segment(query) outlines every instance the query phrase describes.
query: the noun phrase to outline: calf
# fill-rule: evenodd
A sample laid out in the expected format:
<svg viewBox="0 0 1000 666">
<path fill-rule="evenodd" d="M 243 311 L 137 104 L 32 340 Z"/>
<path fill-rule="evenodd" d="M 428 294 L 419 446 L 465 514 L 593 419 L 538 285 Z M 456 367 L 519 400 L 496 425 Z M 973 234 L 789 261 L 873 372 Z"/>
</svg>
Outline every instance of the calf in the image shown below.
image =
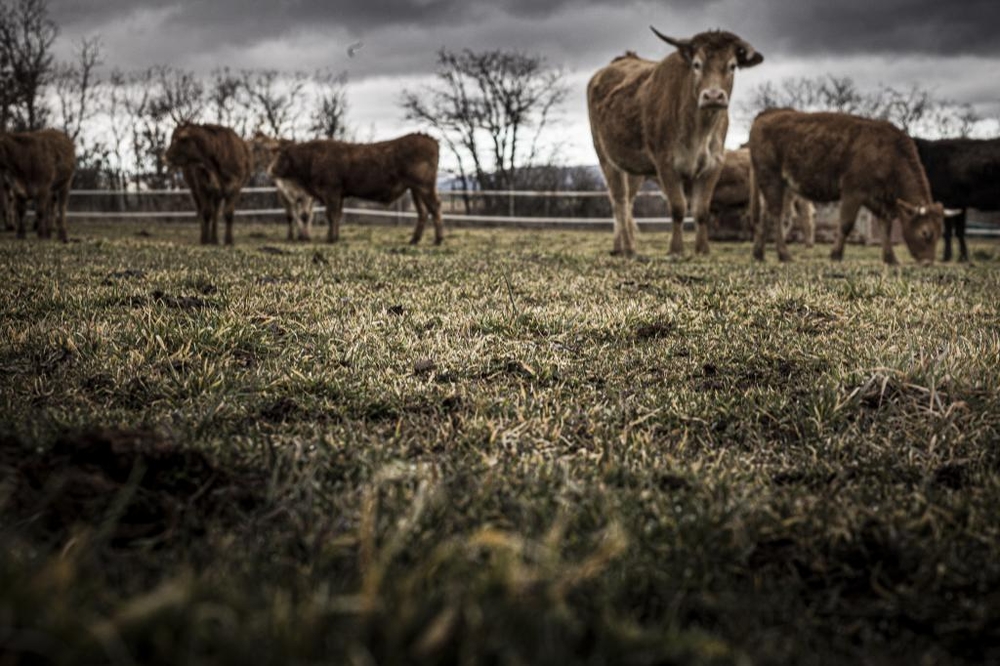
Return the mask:
<svg viewBox="0 0 1000 666">
<path fill-rule="evenodd" d="M 165 157 L 170 165 L 181 170 L 191 192 L 201 223 L 200 243 L 205 244 L 218 244 L 218 221 L 221 212 L 225 219 L 225 243 L 230 246 L 233 242 L 232 230 L 235 210 L 242 188 L 249 179 L 252 169 L 252 155 L 249 146 L 231 129 L 217 125 L 182 124 L 176 128 Z"/>
<path fill-rule="evenodd" d="M 18 238 L 26 238 L 25 221 L 28 199 L 33 200 L 35 205 L 37 234 L 41 238 L 51 238 L 51 218 L 55 216 L 60 240 L 67 243 L 66 212 L 76 162 L 74 142 L 62 131 L 48 129 L 38 131 L 0 134 L 0 178 L 5 182 L 2 187 L 6 200 L 6 213 L 16 221 Z"/>
<path fill-rule="evenodd" d="M 315 199 L 293 182 L 279 178 L 274 179 L 279 198 L 285 210 L 288 227 L 288 240 L 309 241 L 311 236 L 311 225 L 314 214 Z M 252 141 L 255 169 L 266 171 L 279 150 L 294 143 L 292 140 L 271 138 L 258 131 Z"/>
<path fill-rule="evenodd" d="M 968 253 L 965 235 L 967 207 L 990 211 L 1000 210 L 1000 139 L 983 140 L 969 139 L 949 139 L 934 141 L 915 138 L 914 141 L 928 178 L 933 195 L 949 208 L 956 209 L 955 214 L 946 217 L 944 235 L 944 262 L 952 259 L 952 238 L 953 232 L 959 244 L 959 261 L 968 261 Z"/>
<path fill-rule="evenodd" d="M 594 145 L 608 188 L 615 219 L 614 254 L 634 255 L 637 227 L 632 214 L 633 201 L 646 177 L 656 176 L 669 203 L 672 220 L 671 254 L 678 255 L 683 253 L 682 227 L 690 196 L 697 228 L 696 253 L 708 254 L 708 229 L 710 201 L 723 166 L 724 145 L 729 123 L 728 110 L 736 69 L 757 66 L 764 58 L 753 47 L 735 34 L 722 31 L 703 32 L 689 39 L 673 39 L 653 30 L 656 36 L 677 50 L 659 62 L 642 59 L 631 51 L 613 61 L 590 78 L 587 90 L 589 115 Z"/>
<path fill-rule="evenodd" d="M 272 178 L 290 183 L 306 194 L 324 203 L 329 224 L 327 240 L 332 243 L 338 241 L 344 198 L 355 197 L 389 205 L 409 189 L 418 215 L 416 226 L 410 242 L 414 245 L 420 241 L 429 215 L 433 218 L 435 227 L 435 245 L 443 242 L 443 231 L 440 202 L 436 190 L 439 150 L 438 141 L 426 135 L 415 133 L 387 141 L 368 144 L 359 144 L 333 140 L 317 140 L 287 145 L 278 149 L 268 169 Z"/>
<path fill-rule="evenodd" d="M 933 263 L 936 243 L 942 234 L 944 207 L 932 200 L 930 188 L 913 141 L 903 132 L 888 122 L 838 113 L 808 113 L 787 109 L 771 109 L 758 115 L 752 125 L 749 140 L 754 188 L 762 197 L 767 211 L 762 211 L 761 197 L 752 197 L 751 204 L 755 228 L 754 258 L 764 260 L 765 225 L 761 218 L 772 221 L 781 219 L 788 190 L 819 204 L 840 200 L 840 224 L 831 259 L 842 260 L 845 240 L 853 228 L 859 209 L 865 205 L 884 225 L 883 260 L 890 264 L 898 263 L 892 248 L 891 225 L 894 218 L 900 218 L 905 242 L 912 256 L 921 263 Z M 778 254 L 782 262 L 790 259 L 783 234 L 776 234 Z"/>
</svg>

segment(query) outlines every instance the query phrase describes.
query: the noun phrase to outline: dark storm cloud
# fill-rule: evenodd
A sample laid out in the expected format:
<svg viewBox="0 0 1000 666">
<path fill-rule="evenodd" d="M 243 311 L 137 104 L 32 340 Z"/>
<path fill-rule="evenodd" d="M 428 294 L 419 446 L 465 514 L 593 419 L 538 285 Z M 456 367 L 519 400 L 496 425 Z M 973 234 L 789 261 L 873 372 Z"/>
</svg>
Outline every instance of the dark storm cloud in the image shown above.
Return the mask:
<svg viewBox="0 0 1000 666">
<path fill-rule="evenodd" d="M 115 0 L 84 3 L 67 0 L 51 0 L 51 12 L 58 22 L 73 31 L 99 31 L 102 25 L 149 11 L 161 19 L 163 33 L 202 31 L 206 50 L 221 45 L 243 45 L 305 31 L 339 30 L 354 35 L 397 28 L 427 32 L 430 40 L 437 29 L 464 26 L 483 34 L 505 27 L 499 18 L 544 19 L 600 8 L 633 10 L 638 20 L 671 22 L 678 17 L 697 18 L 705 28 L 719 26 L 753 33 L 758 44 L 790 55 L 884 53 L 951 55 L 973 54 L 986 55 L 1000 54 L 1000 41 L 994 36 L 1000 17 L 1000 3 L 995 0 L 966 0 L 958 3 L 939 0 L 775 0 L 764 2 L 741 0 L 681 0 L 670 2 L 603 0 L 339 0 L 144 0 Z M 583 50 L 590 36 L 600 34 L 606 27 L 598 20 L 585 33 L 575 35 Z"/>
</svg>

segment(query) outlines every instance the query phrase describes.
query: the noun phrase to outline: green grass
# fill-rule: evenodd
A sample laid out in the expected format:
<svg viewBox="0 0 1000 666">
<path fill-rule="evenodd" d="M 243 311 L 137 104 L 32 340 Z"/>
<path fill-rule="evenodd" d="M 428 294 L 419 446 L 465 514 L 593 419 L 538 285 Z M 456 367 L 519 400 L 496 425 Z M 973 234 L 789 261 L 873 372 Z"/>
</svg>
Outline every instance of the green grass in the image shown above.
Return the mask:
<svg viewBox="0 0 1000 666">
<path fill-rule="evenodd" d="M 747 244 L 714 244 L 712 257 L 668 261 L 666 233 L 640 236 L 641 261 L 612 258 L 610 233 L 455 230 L 442 248 L 405 246 L 408 229 L 348 226 L 342 245 L 284 243 L 280 226 L 240 227 L 235 248 L 199 248 L 194 225 L 142 227 L 75 225 L 70 246 L 0 237 L 0 664 L 58 663 L 175 664 L 572 663 L 977 663 L 1000 657 L 1000 246 L 974 242 L 972 266 L 883 268 L 878 248 L 849 247 L 842 265 L 827 260 L 828 247 L 794 248 L 796 263 L 754 265 Z"/>
</svg>

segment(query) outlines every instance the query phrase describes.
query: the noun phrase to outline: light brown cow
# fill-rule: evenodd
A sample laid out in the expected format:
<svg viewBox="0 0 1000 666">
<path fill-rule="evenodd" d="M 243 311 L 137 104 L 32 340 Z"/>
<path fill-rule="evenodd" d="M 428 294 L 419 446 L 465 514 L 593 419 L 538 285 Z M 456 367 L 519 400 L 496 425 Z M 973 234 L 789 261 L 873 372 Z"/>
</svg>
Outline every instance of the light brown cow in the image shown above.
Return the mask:
<svg viewBox="0 0 1000 666">
<path fill-rule="evenodd" d="M 736 67 L 752 67 L 764 61 L 762 55 L 734 33 L 720 31 L 704 32 L 685 40 L 669 38 L 654 30 L 655 35 L 678 50 L 659 62 L 642 59 L 630 51 L 596 73 L 588 84 L 588 107 L 594 144 L 608 187 L 615 218 L 614 254 L 634 255 L 637 228 L 632 213 L 632 203 L 646 177 L 656 176 L 670 206 L 673 223 L 670 253 L 677 255 L 683 253 L 682 226 L 690 197 L 697 228 L 696 252 L 708 253 L 709 203 L 723 164 L 724 143 L 728 128 L 728 109 Z"/>
<path fill-rule="evenodd" d="M 268 170 L 272 178 L 288 182 L 324 203 L 329 226 L 327 240 L 332 243 L 338 241 L 344 198 L 353 197 L 389 204 L 399 198 L 406 190 L 410 191 L 418 216 L 411 243 L 420 242 L 429 214 L 433 219 L 435 227 L 435 245 L 443 242 L 443 231 L 440 202 L 436 190 L 439 150 L 438 142 L 425 134 L 414 133 L 388 141 L 368 144 L 359 144 L 333 140 L 317 140 L 289 145 L 279 149 Z"/>
<path fill-rule="evenodd" d="M 235 210 L 242 188 L 249 179 L 252 169 L 252 155 L 249 146 L 230 128 L 209 124 L 182 124 L 175 129 L 170 146 L 165 155 L 167 162 L 172 166 L 181 170 L 190 190 L 201 221 L 201 233 L 200 240 L 202 244 L 215 244 L 219 243 L 218 222 L 220 215 L 224 216 L 226 225 L 225 243 L 230 246 L 233 242 L 232 230 Z"/>
<path fill-rule="evenodd" d="M 311 225 L 314 214 L 315 199 L 294 183 L 284 179 L 278 178 L 274 180 L 280 201 L 285 209 L 288 226 L 288 240 L 308 241 L 311 237 Z M 267 171 L 271 163 L 280 149 L 294 143 L 295 141 L 270 137 L 258 131 L 251 142 L 254 158 L 255 170 Z"/>
<path fill-rule="evenodd" d="M 893 218 L 901 219 L 904 241 L 912 255 L 920 263 L 933 263 L 936 243 L 943 231 L 944 207 L 933 201 L 927 178 L 912 139 L 890 123 L 841 113 L 808 113 L 787 109 L 772 109 L 758 115 L 751 128 L 749 140 L 755 185 L 766 205 L 766 212 L 753 197 L 755 231 L 754 258 L 764 260 L 765 224 L 781 218 L 788 189 L 819 204 L 840 200 L 840 227 L 830 258 L 842 260 L 845 240 L 853 228 L 859 210 L 863 205 L 882 221 L 884 227 L 883 260 L 890 264 L 898 263 L 892 248 L 891 227 Z M 790 259 L 782 233 L 777 235 L 777 251 L 782 262 Z"/>
<path fill-rule="evenodd" d="M 48 129 L 38 131 L 0 134 L 0 176 L 3 180 L 8 200 L 6 205 L 8 213 L 16 220 L 18 238 L 26 237 L 25 220 L 28 199 L 33 200 L 35 205 L 37 233 L 40 238 L 50 238 L 52 218 L 56 219 L 59 240 L 67 243 L 66 213 L 71 185 L 76 163 L 75 148 L 72 140 L 62 131 Z"/>
<path fill-rule="evenodd" d="M 751 160 L 749 148 L 743 147 L 736 150 L 726 150 L 724 158 L 724 165 L 712 197 L 710 209 L 717 221 L 727 215 L 735 213 L 742 222 L 750 217 L 751 175 Z M 790 200 L 785 207 L 786 214 L 782 221 L 782 230 L 787 239 L 791 232 L 797 228 L 801 231 L 804 244 L 809 248 L 813 247 L 815 240 L 815 207 L 811 202 L 795 195 L 790 190 L 786 193 Z"/>
</svg>

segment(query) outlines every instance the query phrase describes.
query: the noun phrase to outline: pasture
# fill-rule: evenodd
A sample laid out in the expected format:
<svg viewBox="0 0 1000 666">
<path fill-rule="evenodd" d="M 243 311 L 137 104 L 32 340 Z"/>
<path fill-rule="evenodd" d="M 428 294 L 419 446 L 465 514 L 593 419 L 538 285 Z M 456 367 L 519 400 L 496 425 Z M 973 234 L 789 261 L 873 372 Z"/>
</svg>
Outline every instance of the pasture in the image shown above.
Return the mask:
<svg viewBox="0 0 1000 666">
<path fill-rule="evenodd" d="M 443 246 L 407 246 L 408 228 L 345 226 L 340 245 L 285 243 L 283 226 L 237 224 L 235 248 L 199 247 L 196 225 L 71 224 L 69 245 L 0 237 L 0 542 L 0 663 L 372 664 L 975 663 L 1000 659 L 1000 245 L 971 242 L 972 264 L 918 268 L 900 247 L 901 269 L 883 267 L 878 247 L 848 246 L 843 264 L 828 261 L 829 246 L 791 247 L 795 264 L 752 263 L 749 244 L 713 244 L 711 256 L 669 261 L 667 233 L 638 236 L 639 261 L 610 257 L 611 233 L 452 229 Z"/>
</svg>

